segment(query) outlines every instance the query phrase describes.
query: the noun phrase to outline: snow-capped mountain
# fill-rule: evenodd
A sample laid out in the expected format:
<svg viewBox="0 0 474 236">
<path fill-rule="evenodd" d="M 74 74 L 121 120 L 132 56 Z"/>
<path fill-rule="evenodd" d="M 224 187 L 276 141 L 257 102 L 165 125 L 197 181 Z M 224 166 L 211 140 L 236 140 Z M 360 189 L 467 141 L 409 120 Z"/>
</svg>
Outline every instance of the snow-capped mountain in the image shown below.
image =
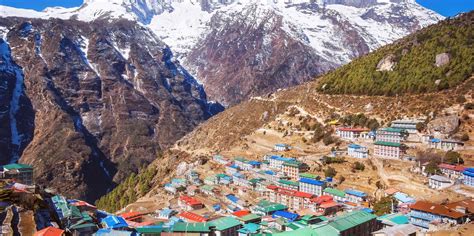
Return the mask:
<svg viewBox="0 0 474 236">
<path fill-rule="evenodd" d="M 0 12 L 5 16 L 29 16 L 27 17 L 74 19 L 85 21 L 104 19 L 123 18 L 136 21 L 148 27 L 173 50 L 175 56 L 203 83 L 211 98 L 229 104 L 234 104 L 251 96 L 259 95 L 306 81 L 324 72 L 346 63 L 359 56 L 442 19 L 440 15 L 419 5 L 413 0 L 86 0 L 82 6 L 75 8 L 49 8 L 41 12 L 4 7 L 0 7 Z M 275 61 L 276 57 L 282 59 L 283 55 L 294 57 L 289 59 L 304 66 L 286 66 L 284 61 Z M 306 61 L 298 58 L 303 56 L 318 59 Z M 291 55 L 290 51 L 303 51 L 301 55 Z M 287 42 L 275 49 L 275 42 Z M 235 77 L 230 80 L 224 76 L 230 73 Z M 280 56 L 276 49 L 286 52 Z M 240 60 L 231 63 L 237 55 Z M 243 39 L 251 41 L 238 44 Z M 227 43 L 221 40 L 232 40 Z M 239 61 L 247 62 L 239 65 Z M 294 44 L 287 43 L 294 40 Z M 223 62 L 230 62 L 226 66 Z M 293 71 L 297 69 L 305 71 Z"/>
</svg>

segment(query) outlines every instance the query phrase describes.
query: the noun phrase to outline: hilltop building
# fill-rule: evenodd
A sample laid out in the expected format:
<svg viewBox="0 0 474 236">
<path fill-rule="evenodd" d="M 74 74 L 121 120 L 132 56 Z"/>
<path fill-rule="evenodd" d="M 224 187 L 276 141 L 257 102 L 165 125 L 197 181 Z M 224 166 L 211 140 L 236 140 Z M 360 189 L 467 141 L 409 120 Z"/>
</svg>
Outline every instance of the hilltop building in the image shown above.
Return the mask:
<svg viewBox="0 0 474 236">
<path fill-rule="evenodd" d="M 368 153 L 369 155 L 368 148 L 357 144 L 350 144 L 348 147 L 348 154 L 350 157 L 359 158 L 368 158 Z"/>
<path fill-rule="evenodd" d="M 411 211 L 409 215 L 410 217 L 410 223 L 423 228 L 428 229 L 431 223 L 446 223 L 454 225 L 463 223 L 467 220 L 467 215 L 459 211 L 454 210 L 444 205 L 437 204 L 425 201 L 417 201 L 416 203 L 410 206 Z"/>
<path fill-rule="evenodd" d="M 297 161 L 291 160 L 293 161 L 287 161 L 282 164 L 282 172 L 288 176 L 289 177 L 295 179 L 297 179 L 300 173 L 305 172 L 309 170 L 309 166 L 307 164 Z"/>
<path fill-rule="evenodd" d="M 404 141 L 405 141 L 408 136 L 408 132 L 404 129 L 394 128 L 389 127 L 387 128 L 382 128 L 377 130 L 376 135 L 376 141 L 385 142 L 400 143 Z"/>
<path fill-rule="evenodd" d="M 23 164 L 19 164 L 13 163 L 15 164 L 10 164 L 2 166 L 0 170 L 0 174 L 1 178 L 6 179 L 14 179 L 16 182 L 28 185 L 30 185 L 34 184 L 33 177 L 33 168 L 31 165 Z"/>
<path fill-rule="evenodd" d="M 399 159 L 405 154 L 406 150 L 406 146 L 403 144 L 397 142 L 377 141 L 374 144 L 374 155 L 378 157 L 386 158 Z"/>
<path fill-rule="evenodd" d="M 341 127 L 336 129 L 336 135 L 342 139 L 353 141 L 354 141 L 358 138 L 361 137 L 362 133 L 368 133 L 369 131 L 368 129 L 356 128 Z"/>
</svg>

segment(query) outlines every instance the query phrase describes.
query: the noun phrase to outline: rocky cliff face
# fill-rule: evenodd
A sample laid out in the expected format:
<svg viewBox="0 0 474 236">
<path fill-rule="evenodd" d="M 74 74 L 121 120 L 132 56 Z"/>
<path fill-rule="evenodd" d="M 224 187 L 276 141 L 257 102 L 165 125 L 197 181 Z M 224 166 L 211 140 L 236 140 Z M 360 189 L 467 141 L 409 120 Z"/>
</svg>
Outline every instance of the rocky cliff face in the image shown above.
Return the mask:
<svg viewBox="0 0 474 236">
<path fill-rule="evenodd" d="M 178 63 L 172 60 L 172 52 L 166 45 L 156 38 L 152 32 L 134 22 L 124 20 L 84 22 L 54 19 L 46 20 L 15 18 L 0 18 L 0 27 L 3 36 L 1 40 L 0 82 L 2 91 L 0 99 L 0 117 L 1 121 L 0 144 L 2 148 L 2 164 L 10 162 L 19 157 L 21 162 L 34 164 L 38 183 L 56 188 L 67 195 L 93 200 L 102 195 L 123 177 L 154 160 L 159 152 L 193 129 L 197 124 L 223 109 L 219 104 L 208 103 L 202 86 Z"/>
</svg>

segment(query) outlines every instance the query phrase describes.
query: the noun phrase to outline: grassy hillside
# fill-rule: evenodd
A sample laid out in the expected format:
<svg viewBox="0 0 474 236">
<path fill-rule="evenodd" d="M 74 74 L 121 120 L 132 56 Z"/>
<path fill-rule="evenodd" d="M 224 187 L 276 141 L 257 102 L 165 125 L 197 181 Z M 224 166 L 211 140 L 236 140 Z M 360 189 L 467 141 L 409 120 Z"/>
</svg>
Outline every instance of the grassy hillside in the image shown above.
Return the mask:
<svg viewBox="0 0 474 236">
<path fill-rule="evenodd" d="M 414 93 L 433 92 L 453 87 L 465 81 L 474 71 L 474 11 L 453 19 L 448 19 L 419 31 L 392 44 L 383 47 L 336 70 L 320 78 L 318 88 L 321 92 L 333 94 L 380 95 L 387 95 L 391 96 L 406 93 Z M 381 60 L 392 54 L 394 65 L 391 71 L 377 71 L 377 66 Z M 449 63 L 439 67 L 435 65 L 436 55 L 447 52 L 450 56 Z"/>
</svg>

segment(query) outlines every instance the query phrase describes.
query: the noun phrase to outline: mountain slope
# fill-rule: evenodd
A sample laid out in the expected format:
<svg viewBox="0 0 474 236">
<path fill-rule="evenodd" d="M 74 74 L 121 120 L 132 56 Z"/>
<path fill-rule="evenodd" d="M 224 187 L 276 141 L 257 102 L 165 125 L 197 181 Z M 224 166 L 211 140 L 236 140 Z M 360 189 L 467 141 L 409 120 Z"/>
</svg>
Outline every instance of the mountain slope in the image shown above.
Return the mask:
<svg viewBox="0 0 474 236">
<path fill-rule="evenodd" d="M 455 18 L 444 21 L 439 24 L 428 27 L 393 44 L 381 48 L 374 53 L 356 60 L 349 64 L 340 68 L 324 77 L 320 81 L 320 90 L 326 93 L 344 93 L 378 95 L 391 95 L 418 92 L 432 92 L 456 86 L 469 78 L 474 71 L 474 17 L 472 13 L 461 15 Z"/>
<path fill-rule="evenodd" d="M 151 31 L 133 22 L 125 20 L 84 22 L 73 20 L 63 20 L 55 19 L 45 20 L 18 18 L 0 18 L 0 27 L 2 31 L 0 73 L 3 91 L 0 103 L 4 112 L 9 110 L 10 116 L 2 114 L 1 119 L 12 132 L 1 131 L 0 135 L 1 145 L 7 147 L 7 152 L 2 152 L 2 164 L 11 162 L 20 157 L 20 162 L 34 164 L 37 182 L 56 188 L 67 195 L 93 200 L 105 193 L 126 176 L 154 160 L 161 152 L 204 120 L 223 109 L 219 104 L 208 103 L 204 90 L 185 69 L 172 59 L 172 52 L 164 43 L 157 39 Z"/>
<path fill-rule="evenodd" d="M 468 133 L 472 140 L 473 134 L 472 110 L 462 105 L 474 102 L 474 75 L 457 85 L 445 90 L 400 96 L 363 96 L 326 94 L 318 92 L 320 82 L 339 72 L 335 71 L 322 76 L 319 80 L 315 80 L 265 96 L 255 97 L 238 105 L 232 107 L 202 123 L 194 130 L 179 140 L 173 148 L 161 159 L 154 162 L 148 171 L 144 171 L 134 178 L 139 179 L 149 179 L 148 186 L 152 189 L 146 194 L 138 192 L 135 186 L 122 186 L 118 195 L 125 193 L 133 193 L 135 198 L 143 196 L 148 202 L 155 198 L 160 199 L 163 193 L 160 189 L 166 181 L 176 173 L 176 166 L 169 166 L 169 162 L 179 160 L 193 166 L 198 161 L 205 162 L 206 157 L 218 153 L 230 156 L 241 155 L 258 158 L 272 150 L 274 144 L 278 142 L 288 143 L 312 159 L 325 154 L 334 146 L 328 146 L 323 143 L 310 141 L 315 131 L 305 128 L 304 120 L 314 120 L 323 124 L 327 121 L 339 117 L 363 113 L 366 119 L 376 119 L 378 123 L 384 125 L 397 118 L 424 118 L 430 121 L 451 116 L 467 117 L 455 132 Z M 436 31 L 443 32 L 447 24 L 456 27 L 462 22 L 469 24 L 474 16 L 474 11 L 453 20 L 447 20 L 433 26 L 428 30 L 437 36 Z M 100 205 L 110 210 L 117 210 L 125 206 L 117 203 L 109 194 L 99 200 Z M 400 40 L 394 44 L 387 47 L 410 42 L 413 37 L 424 35 L 425 31 L 421 31 Z M 364 60 L 382 52 L 390 53 L 385 47 L 360 58 Z M 362 70 L 366 65 L 353 62 L 347 65 L 357 72 L 360 66 Z M 426 41 L 420 41 L 420 47 L 432 48 L 437 46 Z M 315 147 L 321 148 L 325 152 L 312 152 L 306 153 L 306 150 Z M 443 50 L 450 50 L 454 44 L 444 44 Z M 461 61 L 462 66 L 472 65 L 471 61 Z M 145 177 L 145 173 L 155 173 L 154 177 Z M 452 38 L 459 43 L 467 39 L 459 38 Z M 453 40 L 441 37 L 440 42 Z M 412 50 L 416 51 L 416 48 L 408 48 L 407 55 Z M 435 55 L 431 55 L 430 60 L 435 62 Z M 371 66 L 375 72 L 377 62 Z M 423 66 L 422 62 L 414 64 Z M 410 69 L 416 70 L 416 66 Z M 427 79 L 431 76 L 426 74 Z"/>
<path fill-rule="evenodd" d="M 50 8 L 41 13 L 8 8 L 2 12 L 5 16 L 26 14 L 42 18 L 55 17 L 65 19 L 71 18 L 86 21 L 97 19 L 107 19 L 124 18 L 139 22 L 152 30 L 177 53 L 177 57 L 204 85 L 211 99 L 232 105 L 249 98 L 298 84 L 348 62 L 377 48 L 442 19 L 440 15 L 422 7 L 412 0 L 324 0 L 319 1 L 301 0 L 284 1 L 252 0 L 211 1 L 206 0 L 88 0 L 80 7 L 71 9 L 57 8 Z"/>
</svg>

